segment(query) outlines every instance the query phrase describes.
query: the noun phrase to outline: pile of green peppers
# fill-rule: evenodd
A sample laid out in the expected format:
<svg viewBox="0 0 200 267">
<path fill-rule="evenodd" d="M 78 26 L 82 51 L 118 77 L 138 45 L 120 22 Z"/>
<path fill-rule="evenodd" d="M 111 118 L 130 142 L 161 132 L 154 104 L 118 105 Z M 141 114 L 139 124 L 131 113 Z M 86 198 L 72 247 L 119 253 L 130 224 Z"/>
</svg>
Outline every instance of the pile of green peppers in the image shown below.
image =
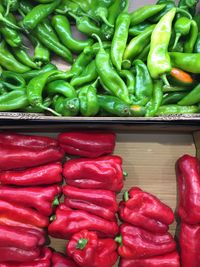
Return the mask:
<svg viewBox="0 0 200 267">
<path fill-rule="evenodd" d="M 173 0 L 159 0 L 153 4 L 144 6 L 129 12 L 129 0 L 36 0 L 32 1 L 24 0 L 0 0 L 0 112 L 10 111 L 52 114 L 58 116 L 101 116 L 148 117 L 185 114 L 200 113 L 200 14 L 197 10 L 198 0 L 179 0 L 178 4 Z M 66 71 L 59 70 L 55 64 L 55 54 L 58 61 L 58 56 L 71 67 Z M 80 41 L 74 35 L 74 29 L 85 36 Z"/>
</svg>

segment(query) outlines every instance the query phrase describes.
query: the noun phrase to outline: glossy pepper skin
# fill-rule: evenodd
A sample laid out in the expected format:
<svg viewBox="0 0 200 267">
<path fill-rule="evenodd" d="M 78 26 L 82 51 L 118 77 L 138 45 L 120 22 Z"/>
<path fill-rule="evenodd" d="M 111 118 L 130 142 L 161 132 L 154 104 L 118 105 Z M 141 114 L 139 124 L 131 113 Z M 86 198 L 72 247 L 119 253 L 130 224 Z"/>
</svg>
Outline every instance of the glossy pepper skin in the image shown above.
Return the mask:
<svg viewBox="0 0 200 267">
<path fill-rule="evenodd" d="M 104 155 L 113 153 L 115 147 L 116 137 L 115 133 L 110 131 L 73 131 L 71 132 L 67 132 L 59 134 L 58 138 L 59 144 L 64 150 L 67 154 L 81 156 L 79 157 L 84 157 L 95 158 Z"/>
<path fill-rule="evenodd" d="M 0 180 L 1 184 L 7 185 L 24 186 L 48 185 L 62 182 L 62 167 L 61 163 L 57 162 L 53 163 L 51 163 L 44 165 L 27 169 L 26 170 L 16 171 L 4 171 L 0 172 Z"/>
<path fill-rule="evenodd" d="M 179 197 L 178 206 L 178 210 L 177 208 L 178 215 L 181 219 L 181 221 L 190 224 L 198 224 L 200 221 L 200 207 L 199 203 L 200 189 L 200 179 L 199 166 L 199 162 L 197 158 L 189 155 L 183 155 L 177 162 L 176 167 L 176 171 L 178 186 L 178 193 Z"/>
<path fill-rule="evenodd" d="M 97 232 L 99 236 L 106 237 L 104 236 L 114 237 L 118 232 L 118 226 L 116 222 L 112 221 L 112 222 L 82 210 L 72 210 L 66 206 L 64 205 L 60 205 L 58 209 L 57 207 L 56 214 L 56 219 L 49 224 L 48 231 L 49 235 L 56 238 L 67 239 L 68 239 L 74 234 L 82 230 L 86 229 L 90 231 L 95 231 Z"/>
<path fill-rule="evenodd" d="M 142 259 L 163 255 L 169 253 L 170 253 L 176 250 L 176 244 L 171 234 L 169 233 L 160 234 L 156 233 L 152 233 L 141 228 L 136 227 L 126 223 L 125 223 L 120 226 L 120 232 L 122 240 L 122 244 L 118 247 L 118 251 L 119 255 L 123 258 L 130 259 Z"/>
<path fill-rule="evenodd" d="M 37 248 L 33 250 L 25 250 L 13 247 L 0 247 L 0 263 L 3 262 L 18 262 L 20 263 L 28 261 L 32 261 L 39 257 L 41 252 L 41 249 L 39 248 Z"/>
<path fill-rule="evenodd" d="M 67 254 L 74 259 L 75 263 L 76 261 L 79 266 L 85 267 L 83 266 L 92 267 L 97 267 L 101 266 L 108 267 L 113 266 L 117 260 L 118 256 L 116 251 L 117 247 L 117 243 L 112 239 L 108 238 L 104 239 L 100 239 L 95 232 L 90 232 L 87 230 L 83 230 L 73 235 L 71 239 L 69 241 L 67 245 L 66 250 Z"/>
<path fill-rule="evenodd" d="M 28 99 L 26 93 L 24 89 L 16 89 L 18 90 L 14 90 L 0 96 L 0 111 L 9 111 L 22 109 L 28 106 Z"/>
<path fill-rule="evenodd" d="M 59 203 L 58 198 L 60 195 L 62 190 L 60 185 L 53 185 L 51 186 L 47 187 L 31 187 L 17 188 L 13 188 L 9 186 L 0 186 L 0 199 L 6 201 L 23 205 L 27 207 L 33 208 L 45 216 L 49 216 L 52 214 L 54 206 L 55 205 Z"/>
<path fill-rule="evenodd" d="M 132 187 L 129 191 L 124 194 L 125 201 L 121 201 L 119 205 L 119 213 L 121 220 L 122 220 L 135 226 L 140 227 L 148 231 L 157 233 L 162 234 L 166 233 L 168 230 L 168 225 L 174 221 L 174 215 L 172 210 L 168 206 L 163 203 L 156 197 L 144 191 L 137 187 Z"/>
<path fill-rule="evenodd" d="M 181 255 L 181 266 L 184 267 L 196 267 L 199 265 L 200 259 L 199 251 L 200 245 L 200 226 L 198 225 L 191 225 L 184 223 L 181 224 L 181 225 L 179 237 L 179 243 L 181 252 L 180 257 Z"/>
<path fill-rule="evenodd" d="M 178 105 L 183 106 L 198 104 L 199 103 L 200 95 L 200 84 L 199 84 L 193 88 L 187 95 L 178 102 Z"/>
<path fill-rule="evenodd" d="M 115 214 L 118 210 L 118 206 L 115 193 L 109 190 L 91 189 L 81 189 L 67 185 L 63 187 L 63 193 L 65 196 L 65 205 L 72 209 L 81 209 L 101 217 L 105 219 L 110 220 L 112 221 L 116 219 Z"/>
<path fill-rule="evenodd" d="M 153 257 L 146 259 L 127 259 L 121 258 L 120 265 L 118 266 L 123 267 L 163 267 L 180 267 L 180 264 L 179 255 L 177 252 L 174 252 L 160 256 Z"/>
<path fill-rule="evenodd" d="M 62 159 L 64 155 L 64 151 L 60 148 L 52 147 L 51 146 L 47 147 L 43 147 L 38 149 L 34 148 L 19 147 L 10 145 L 1 144 L 0 157 L 0 170 L 8 170 L 24 168 L 32 167 L 37 166 L 48 163 L 58 161 Z"/>
<path fill-rule="evenodd" d="M 106 156 L 92 159 L 82 159 L 84 158 L 76 159 L 72 159 L 66 162 L 63 170 L 63 174 L 66 180 L 67 184 L 81 188 L 96 189 L 106 189 L 117 192 L 121 191 L 123 184 L 123 180 L 122 159 L 118 156 Z"/>
<path fill-rule="evenodd" d="M 78 266 L 72 259 L 67 257 L 67 256 L 60 253 L 54 252 L 53 251 L 52 260 L 51 258 L 52 263 L 52 267 L 78 267 Z"/>
</svg>

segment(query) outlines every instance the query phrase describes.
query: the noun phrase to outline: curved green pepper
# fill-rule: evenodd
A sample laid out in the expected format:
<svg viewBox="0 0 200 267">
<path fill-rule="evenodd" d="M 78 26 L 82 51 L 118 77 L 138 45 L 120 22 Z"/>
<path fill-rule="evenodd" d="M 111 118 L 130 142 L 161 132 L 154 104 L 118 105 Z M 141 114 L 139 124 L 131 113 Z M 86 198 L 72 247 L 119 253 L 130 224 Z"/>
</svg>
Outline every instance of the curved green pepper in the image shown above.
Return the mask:
<svg viewBox="0 0 200 267">
<path fill-rule="evenodd" d="M 133 73 L 129 70 L 121 70 L 119 73 L 120 76 L 124 79 L 125 79 L 126 84 L 129 92 L 129 94 L 134 94 L 135 88 L 135 77 Z"/>
<path fill-rule="evenodd" d="M 153 24 L 149 22 L 141 22 L 143 23 L 137 24 L 135 25 L 130 28 L 129 29 L 129 35 L 132 36 L 136 36 L 141 34 L 145 30 Z"/>
<path fill-rule="evenodd" d="M 1 96 L 0 97 L 0 111 L 8 111 L 17 110 L 25 107 L 28 106 L 28 101 L 27 96 L 25 90 L 21 90 L 17 89 L 19 90 L 14 90 L 8 93 Z"/>
<path fill-rule="evenodd" d="M 13 90 L 22 89 L 26 87 L 26 83 L 23 77 L 19 74 L 9 71 L 3 71 L 1 77 L 0 81 L 1 80 L 3 85 L 10 90 Z"/>
<path fill-rule="evenodd" d="M 48 83 L 45 89 L 48 95 L 55 95 L 60 94 L 67 98 L 74 98 L 78 95 L 77 94 L 73 86 L 72 86 L 67 82 L 63 80 L 55 80 L 55 81 Z"/>
<path fill-rule="evenodd" d="M 196 74 L 200 73 L 200 54 L 198 53 L 186 53 L 174 52 L 170 52 L 169 54 L 171 59 L 172 65 L 181 69 L 192 73 L 196 73 Z"/>
<path fill-rule="evenodd" d="M 174 92 L 170 93 L 166 93 L 163 95 L 163 99 L 161 105 L 176 104 L 188 94 L 188 92 Z"/>
<path fill-rule="evenodd" d="M 39 67 L 32 59 L 26 51 L 21 47 L 17 48 L 12 48 L 12 51 L 14 55 L 19 61 L 20 62 L 25 65 L 33 69 L 39 69 Z"/>
<path fill-rule="evenodd" d="M 34 52 L 33 59 L 35 63 L 39 66 L 44 65 L 42 64 L 46 64 L 50 62 L 50 53 L 49 51 L 35 36 L 31 35 L 30 34 L 29 38 L 31 41 L 34 47 Z"/>
<path fill-rule="evenodd" d="M 197 104 L 200 102 L 200 83 L 191 91 L 182 99 L 178 102 L 178 105 L 185 106 L 187 106 Z"/>
</svg>

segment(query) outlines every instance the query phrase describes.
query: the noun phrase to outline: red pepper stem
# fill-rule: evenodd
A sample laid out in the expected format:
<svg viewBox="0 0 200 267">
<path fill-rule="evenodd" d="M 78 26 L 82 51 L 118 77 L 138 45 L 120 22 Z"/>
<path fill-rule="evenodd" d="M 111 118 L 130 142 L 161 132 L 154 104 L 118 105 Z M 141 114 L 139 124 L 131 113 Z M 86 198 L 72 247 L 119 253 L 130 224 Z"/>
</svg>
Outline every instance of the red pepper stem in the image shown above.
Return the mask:
<svg viewBox="0 0 200 267">
<path fill-rule="evenodd" d="M 51 222 L 55 220 L 56 220 L 56 215 L 55 214 L 51 216 L 50 219 Z"/>
<path fill-rule="evenodd" d="M 163 74 L 161 77 L 162 80 L 165 85 L 170 86 L 170 85 L 167 79 L 166 74 Z"/>
<path fill-rule="evenodd" d="M 115 241 L 121 245 L 122 245 L 122 236 L 117 236 L 115 239 Z"/>
<path fill-rule="evenodd" d="M 84 238 L 81 238 L 78 242 L 76 246 L 77 249 L 83 250 L 87 244 L 88 242 L 88 240 Z"/>
<path fill-rule="evenodd" d="M 124 201 L 128 201 L 129 199 L 129 195 L 128 191 L 125 191 L 124 196 Z"/>
<path fill-rule="evenodd" d="M 55 197 L 54 201 L 52 202 L 52 206 L 58 206 L 60 203 L 58 197 Z"/>
</svg>

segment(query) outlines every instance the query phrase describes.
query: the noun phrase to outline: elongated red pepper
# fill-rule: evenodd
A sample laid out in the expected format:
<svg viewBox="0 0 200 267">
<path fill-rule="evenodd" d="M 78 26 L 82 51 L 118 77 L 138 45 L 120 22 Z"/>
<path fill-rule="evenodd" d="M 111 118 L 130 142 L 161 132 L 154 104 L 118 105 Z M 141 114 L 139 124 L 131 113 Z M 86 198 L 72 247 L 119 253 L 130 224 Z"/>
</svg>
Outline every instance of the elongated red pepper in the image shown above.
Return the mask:
<svg viewBox="0 0 200 267">
<path fill-rule="evenodd" d="M 46 185 L 50 184 L 59 183 L 62 181 L 62 164 L 58 162 L 54 162 L 56 163 L 51 163 L 37 167 L 35 167 L 20 171 L 2 171 L 0 174 L 0 183 L 9 185 L 26 186 Z"/>
<path fill-rule="evenodd" d="M 45 241 L 45 237 L 40 232 L 33 229 L 33 230 L 26 228 L 18 227 L 14 227 L 2 225 L 0 225 L 0 247 L 7 247 L 9 246 L 18 248 L 26 250 L 33 250 L 40 246 L 44 245 Z"/>
<path fill-rule="evenodd" d="M 39 166 L 48 163 L 61 160 L 64 156 L 64 152 L 61 148 L 53 147 L 32 148 L 22 147 L 13 146 L 9 145 L 1 144 L 0 155 L 0 170 L 7 170 L 32 167 L 37 166 Z"/>
<path fill-rule="evenodd" d="M 116 137 L 115 133 L 106 131 L 74 131 L 76 132 L 71 132 L 61 133 L 58 137 L 59 142 L 61 147 L 64 149 L 67 154 L 73 155 L 77 155 L 83 157 L 95 158 L 106 154 L 111 154 L 113 151 L 115 147 L 115 143 Z"/>
<path fill-rule="evenodd" d="M 178 193 L 179 197 L 178 204 L 178 216 L 181 218 L 182 222 L 185 222 L 189 224 L 196 224 L 200 223 L 200 167 L 199 160 L 195 157 L 188 155 L 184 155 L 177 161 L 176 170 L 178 186 Z"/>
<path fill-rule="evenodd" d="M 0 201 L 0 217 L 4 218 L 8 218 L 14 220 L 36 226 L 37 227 L 43 228 L 48 226 L 49 222 L 49 218 L 41 214 L 33 209 L 25 207 L 21 205 L 8 202 L 1 200 Z"/>
<path fill-rule="evenodd" d="M 70 258 L 69 258 L 66 256 L 60 253 L 56 252 L 54 252 L 52 256 L 52 265 L 50 266 L 55 267 L 78 267 L 78 265 Z"/>
<path fill-rule="evenodd" d="M 179 242 L 181 253 L 181 266 L 184 267 L 198 267 L 200 263 L 200 252 L 199 254 L 200 248 L 200 225 L 189 225 L 185 223 L 182 223 L 181 226 L 179 238 Z"/>
<path fill-rule="evenodd" d="M 26 207 L 30 207 L 35 209 L 45 216 L 49 216 L 52 214 L 54 206 L 54 201 L 57 205 L 59 204 L 58 199 L 58 198 L 62 191 L 61 186 L 57 185 L 51 185 L 53 186 L 45 187 L 31 187 L 17 188 L 5 186 L 0 186 L 0 200 L 3 200 L 8 201 L 13 203 L 17 203 Z"/>
<path fill-rule="evenodd" d="M 120 262 L 120 267 L 180 267 L 180 261 L 179 256 L 177 252 L 172 252 L 172 253 L 146 259 L 126 259 L 122 258 Z"/>
<path fill-rule="evenodd" d="M 118 257 L 116 250 L 117 248 L 117 244 L 114 240 L 109 238 L 103 239 L 98 238 L 97 234 L 94 232 L 90 232 L 86 230 L 77 233 L 72 236 L 67 245 L 66 250 L 67 254 L 74 259 L 74 260 L 79 266 L 86 267 L 97 267 L 101 266 L 105 267 L 109 267 L 113 266 L 116 262 Z"/>
<path fill-rule="evenodd" d="M 121 239 L 122 243 L 118 248 L 118 252 L 121 257 L 128 259 L 141 259 L 153 257 L 163 255 L 172 252 L 176 250 L 176 244 L 171 234 L 170 233 L 160 234 L 149 232 L 141 228 L 139 228 L 125 223 L 120 226 Z"/>
<path fill-rule="evenodd" d="M 55 139 L 50 137 L 45 136 L 29 135 L 20 134 L 7 132 L 4 132 L 0 133 L 0 144 L 10 145 L 15 146 L 31 148 L 40 148 L 50 146 L 58 146 L 58 140 Z"/>
<path fill-rule="evenodd" d="M 52 237 L 64 239 L 68 239 L 74 234 L 84 229 L 95 231 L 101 236 L 114 237 L 118 232 L 118 227 L 117 222 L 112 222 L 92 214 L 85 211 L 77 210 L 70 210 L 67 206 L 66 208 L 68 209 L 58 208 L 57 207 L 56 213 L 55 220 L 51 222 L 48 228 L 49 235 L 53 236 Z"/>
<path fill-rule="evenodd" d="M 93 159 L 82 159 L 84 158 L 70 160 L 65 163 L 63 173 L 67 184 L 81 188 L 94 189 L 105 189 L 113 191 L 118 192 L 122 189 L 123 185 L 123 180 L 122 159 L 118 156 L 106 156 Z"/>
<path fill-rule="evenodd" d="M 118 211 L 118 206 L 115 193 L 109 190 L 91 189 L 82 189 L 70 186 L 69 187 L 68 185 L 63 187 L 63 192 L 65 196 L 65 205 L 73 209 L 78 209 L 87 211 L 94 214 L 111 221 L 116 219 L 114 214 Z"/>
<path fill-rule="evenodd" d="M 0 247 L 0 262 L 25 262 L 29 261 L 29 262 L 34 260 L 39 257 L 41 253 L 41 249 L 37 248 L 34 250 L 23 250 L 18 248 L 12 247 Z"/>
<path fill-rule="evenodd" d="M 164 233 L 168 231 L 168 225 L 174 221 L 174 216 L 173 212 L 170 207 L 161 202 L 158 198 L 148 193 L 143 191 L 137 187 L 132 187 L 129 191 L 124 194 L 125 201 L 121 201 L 119 205 L 119 212 L 121 220 L 142 228 L 152 232 L 160 233 Z"/>
</svg>

